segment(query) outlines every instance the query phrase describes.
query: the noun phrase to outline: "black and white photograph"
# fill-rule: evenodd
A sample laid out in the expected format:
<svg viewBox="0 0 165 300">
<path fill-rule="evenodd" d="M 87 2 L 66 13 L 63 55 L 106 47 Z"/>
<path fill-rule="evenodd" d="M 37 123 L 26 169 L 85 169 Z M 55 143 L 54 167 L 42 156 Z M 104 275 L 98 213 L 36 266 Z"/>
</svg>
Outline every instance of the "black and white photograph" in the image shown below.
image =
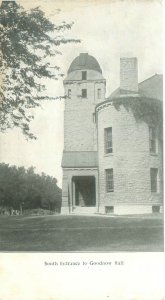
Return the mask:
<svg viewBox="0 0 165 300">
<path fill-rule="evenodd" d="M 0 0 L 0 7 L 0 299 L 6 300 L 165 300 L 164 286 L 165 278 L 164 243 L 163 164 L 163 5 L 164 0 Z"/>
<path fill-rule="evenodd" d="M 163 46 L 163 10 L 161 1 L 106 1 L 88 0 L 76 1 L 72 0 L 64 1 L 24 0 L 7 1 L 3 0 L 0 9 L 1 68 L 0 87 L 0 217 L 0 251 L 5 252 L 157 252 L 164 252 L 163 215 Z"/>
</svg>

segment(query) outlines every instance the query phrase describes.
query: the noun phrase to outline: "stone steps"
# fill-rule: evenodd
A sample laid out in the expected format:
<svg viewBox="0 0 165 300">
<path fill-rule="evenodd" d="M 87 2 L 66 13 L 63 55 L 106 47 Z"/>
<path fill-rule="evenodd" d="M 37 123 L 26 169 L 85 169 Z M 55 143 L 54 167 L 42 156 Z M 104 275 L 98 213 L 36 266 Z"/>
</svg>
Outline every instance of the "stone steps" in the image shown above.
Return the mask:
<svg viewBox="0 0 165 300">
<path fill-rule="evenodd" d="M 97 213 L 97 209 L 96 205 L 95 207 L 82 207 L 76 206 L 78 207 L 74 207 L 73 211 L 72 209 L 72 214 L 77 214 L 81 215 L 79 214 L 85 215 L 89 215 Z"/>
</svg>

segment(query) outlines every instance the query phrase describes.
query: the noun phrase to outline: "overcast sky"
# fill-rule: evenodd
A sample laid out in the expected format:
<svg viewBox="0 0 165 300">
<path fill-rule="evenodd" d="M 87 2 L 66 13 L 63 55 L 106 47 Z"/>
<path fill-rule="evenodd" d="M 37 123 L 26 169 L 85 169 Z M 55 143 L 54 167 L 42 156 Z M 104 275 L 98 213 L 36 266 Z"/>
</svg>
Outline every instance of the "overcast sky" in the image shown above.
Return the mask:
<svg viewBox="0 0 165 300">
<path fill-rule="evenodd" d="M 119 84 L 119 61 L 121 56 L 135 56 L 138 58 L 139 78 L 139 82 L 151 76 L 156 73 L 162 73 L 162 6 L 161 1 L 138 1 L 88 0 L 77 1 L 69 0 L 65 1 L 37 0 L 20 0 L 19 2 L 26 8 L 32 7 L 40 5 L 41 7 L 53 22 L 68 21 L 66 22 L 74 21 L 74 25 L 67 36 L 81 39 L 81 43 L 66 45 L 61 48 L 63 55 L 58 57 L 57 63 L 61 66 L 64 73 L 66 74 L 72 60 L 82 52 L 86 52 L 95 57 L 98 61 L 103 71 L 103 75 L 107 81 L 107 97 Z M 0 161 L 7 163 L 25 167 L 36 166 L 36 172 L 44 172 L 57 178 L 59 186 L 61 186 L 62 178 L 61 162 L 63 146 L 63 101 L 58 100 L 50 102 L 48 101 L 43 102 L 42 109 L 35 110 L 35 118 L 32 124 L 31 128 L 38 138 L 36 141 L 26 141 L 19 130 L 12 130 L 4 134 L 0 134 Z M 56 82 L 47 82 L 47 94 L 54 96 L 63 95 L 63 86 L 62 81 Z M 56 14 L 56 8 L 61 8 L 61 13 Z"/>
</svg>

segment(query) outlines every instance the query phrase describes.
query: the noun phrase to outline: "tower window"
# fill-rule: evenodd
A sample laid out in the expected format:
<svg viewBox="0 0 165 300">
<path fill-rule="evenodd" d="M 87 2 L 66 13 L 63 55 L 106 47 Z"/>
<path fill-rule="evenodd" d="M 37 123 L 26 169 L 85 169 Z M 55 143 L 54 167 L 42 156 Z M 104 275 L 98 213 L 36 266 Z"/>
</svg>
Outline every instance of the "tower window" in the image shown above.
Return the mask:
<svg viewBox="0 0 165 300">
<path fill-rule="evenodd" d="M 156 128 L 154 127 L 149 127 L 149 143 L 150 153 L 156 153 Z"/>
<path fill-rule="evenodd" d="M 151 188 L 151 192 L 158 192 L 158 169 L 156 168 L 151 168 L 150 171 Z"/>
<path fill-rule="evenodd" d="M 105 148 L 105 152 L 106 154 L 111 153 L 113 152 L 112 143 L 112 127 L 108 127 L 110 128 L 105 128 L 104 131 L 104 138 Z"/>
<path fill-rule="evenodd" d="M 112 169 L 108 169 L 104 170 L 106 171 L 106 192 L 113 192 L 114 190 L 114 184 L 113 173 L 113 169 L 111 168 Z"/>
<path fill-rule="evenodd" d="M 96 123 L 96 115 L 97 114 L 93 113 L 93 122 Z"/>
<path fill-rule="evenodd" d="M 71 89 L 68 89 L 68 96 L 70 99 L 71 95 Z"/>
<path fill-rule="evenodd" d="M 82 98 L 87 98 L 87 89 L 82 89 Z"/>
<path fill-rule="evenodd" d="M 100 99 L 101 99 L 101 89 L 98 89 L 97 92 L 97 98 Z"/>
<path fill-rule="evenodd" d="M 82 71 L 82 80 L 86 80 L 87 78 L 87 71 Z"/>
</svg>

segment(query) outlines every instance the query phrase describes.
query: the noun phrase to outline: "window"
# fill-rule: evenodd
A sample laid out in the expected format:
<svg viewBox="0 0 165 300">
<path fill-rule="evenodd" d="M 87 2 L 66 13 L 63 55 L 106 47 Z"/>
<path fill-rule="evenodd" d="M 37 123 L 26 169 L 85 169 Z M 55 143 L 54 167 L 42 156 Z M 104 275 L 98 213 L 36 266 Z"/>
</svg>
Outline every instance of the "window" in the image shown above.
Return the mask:
<svg viewBox="0 0 165 300">
<path fill-rule="evenodd" d="M 96 123 L 96 115 L 97 114 L 93 113 L 93 122 Z"/>
<path fill-rule="evenodd" d="M 156 128 L 154 127 L 149 127 L 149 141 L 150 153 L 156 153 Z"/>
<path fill-rule="evenodd" d="M 158 173 L 158 169 L 156 168 L 151 168 L 150 171 L 151 187 L 151 192 L 157 192 L 158 190 L 158 185 L 157 183 L 158 179 L 157 181 Z"/>
<path fill-rule="evenodd" d="M 108 169 L 104 170 L 106 171 L 106 192 L 113 192 L 114 190 L 114 186 L 113 173 L 113 169 Z"/>
<path fill-rule="evenodd" d="M 104 131 L 105 149 L 105 153 L 111 153 L 113 152 L 112 145 L 112 127 L 108 127 L 110 128 L 105 128 Z"/>
<path fill-rule="evenodd" d="M 114 213 L 114 206 L 105 206 L 105 213 L 108 214 Z"/>
<path fill-rule="evenodd" d="M 152 213 L 159 213 L 160 211 L 160 206 L 152 206 Z"/>
<path fill-rule="evenodd" d="M 101 89 L 98 89 L 97 92 L 97 98 L 100 99 L 101 99 Z"/>
<path fill-rule="evenodd" d="M 82 71 L 82 80 L 86 80 L 87 78 L 87 71 Z"/>
<path fill-rule="evenodd" d="M 71 95 L 71 89 L 68 89 L 68 96 L 70 99 Z"/>
<path fill-rule="evenodd" d="M 87 98 L 87 89 L 82 89 L 82 98 Z"/>
</svg>

